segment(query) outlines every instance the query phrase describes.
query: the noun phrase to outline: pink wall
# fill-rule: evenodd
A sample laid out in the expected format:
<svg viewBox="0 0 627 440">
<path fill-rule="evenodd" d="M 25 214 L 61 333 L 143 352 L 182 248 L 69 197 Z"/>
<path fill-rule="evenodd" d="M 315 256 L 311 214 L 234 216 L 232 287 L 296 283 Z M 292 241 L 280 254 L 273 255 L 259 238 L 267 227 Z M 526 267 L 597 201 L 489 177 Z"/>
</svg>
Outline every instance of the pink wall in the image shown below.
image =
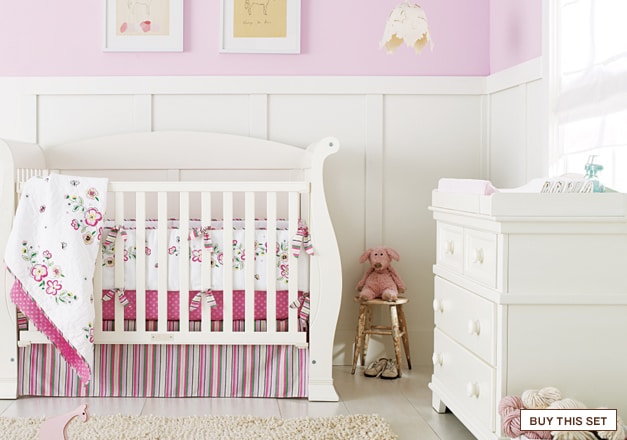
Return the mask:
<svg viewBox="0 0 627 440">
<path fill-rule="evenodd" d="M 219 54 L 219 0 L 185 0 L 185 51 L 181 53 L 104 53 L 101 48 L 102 0 L 18 0 L 0 0 L 0 76 L 105 76 L 128 75 L 389 75 L 480 76 L 499 71 L 542 55 L 542 0 L 488 0 L 456 1 L 453 9 L 451 2 L 440 0 L 417 0 L 424 8 L 428 16 L 435 45 L 433 52 L 427 49 L 419 56 L 403 46 L 390 56 L 378 47 L 387 13 L 402 0 L 302 0 L 302 53 L 298 55 Z"/>
<path fill-rule="evenodd" d="M 393 56 L 378 48 L 385 20 L 390 10 L 403 0 L 302 0 L 302 54 L 296 55 L 219 54 L 219 0 L 185 0 L 185 51 L 181 53 L 102 53 L 102 0 L 0 0 L 0 76 L 106 76 L 129 75 L 357 75 L 482 76 L 490 73 L 490 46 L 498 53 L 492 67 L 498 68 L 519 58 L 529 56 L 528 36 L 524 34 L 522 44 L 519 36 L 528 19 L 535 19 L 535 7 L 527 12 L 526 5 L 541 0 L 474 0 L 470 1 L 418 0 L 428 15 L 435 44 L 433 53 L 427 48 L 419 57 L 403 45 Z M 499 34 L 504 32 L 494 15 L 518 13 L 522 11 L 525 19 L 514 36 L 500 44 L 501 38 L 490 38 L 490 19 L 497 22 Z M 513 58 L 504 55 L 513 45 L 517 52 Z M 507 3 L 507 7 L 497 5 Z"/>
<path fill-rule="evenodd" d="M 542 55 L 542 0 L 490 0 L 490 72 L 493 73 L 524 62 Z"/>
</svg>

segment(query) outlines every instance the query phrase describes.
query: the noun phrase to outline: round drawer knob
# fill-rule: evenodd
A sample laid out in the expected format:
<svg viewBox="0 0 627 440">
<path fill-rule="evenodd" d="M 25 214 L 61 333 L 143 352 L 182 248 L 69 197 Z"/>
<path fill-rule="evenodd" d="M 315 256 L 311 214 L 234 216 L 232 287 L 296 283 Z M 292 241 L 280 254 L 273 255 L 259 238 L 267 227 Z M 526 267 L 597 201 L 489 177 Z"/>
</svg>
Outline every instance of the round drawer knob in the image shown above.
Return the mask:
<svg viewBox="0 0 627 440">
<path fill-rule="evenodd" d="M 475 382 L 468 382 L 466 386 L 466 393 L 469 398 L 478 398 L 479 396 L 479 385 Z"/>
<path fill-rule="evenodd" d="M 433 308 L 434 312 L 438 312 L 442 313 L 443 311 L 443 305 L 441 300 L 436 298 L 436 299 L 433 300 Z"/>
<path fill-rule="evenodd" d="M 477 337 L 480 333 L 480 321 L 476 320 L 469 320 L 468 323 L 467 329 L 469 334 L 472 335 L 477 335 Z"/>
<path fill-rule="evenodd" d="M 434 352 L 432 357 L 432 361 L 434 366 L 442 366 L 443 362 L 442 355 Z"/>
<path fill-rule="evenodd" d="M 473 263 L 479 264 L 483 264 L 484 260 L 484 252 L 482 248 L 478 248 L 473 250 Z"/>
</svg>

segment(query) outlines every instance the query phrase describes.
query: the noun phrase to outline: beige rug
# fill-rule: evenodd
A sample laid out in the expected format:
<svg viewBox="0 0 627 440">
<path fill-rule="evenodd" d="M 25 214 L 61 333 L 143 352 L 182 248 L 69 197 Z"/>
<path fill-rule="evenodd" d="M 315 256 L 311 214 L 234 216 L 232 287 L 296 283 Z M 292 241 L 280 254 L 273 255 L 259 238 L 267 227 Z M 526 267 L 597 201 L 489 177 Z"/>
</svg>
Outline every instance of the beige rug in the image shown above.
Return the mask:
<svg viewBox="0 0 627 440">
<path fill-rule="evenodd" d="M 330 439 L 352 439 L 359 440 L 368 439 L 385 440 L 399 438 L 392 432 L 388 423 L 379 415 L 357 415 L 316 418 L 296 418 L 288 419 L 245 416 L 194 416 L 169 418 L 152 416 L 117 416 L 92 416 L 86 423 L 75 418 L 67 428 L 68 440 L 100 440 L 109 439 L 122 440 L 139 439 L 143 440 L 220 439 L 253 439 L 257 440 L 274 439 L 313 439 L 317 440 Z M 44 419 L 12 418 L 0 417 L 0 437 L 4 439 L 19 440 L 38 440 L 39 427 Z"/>
</svg>

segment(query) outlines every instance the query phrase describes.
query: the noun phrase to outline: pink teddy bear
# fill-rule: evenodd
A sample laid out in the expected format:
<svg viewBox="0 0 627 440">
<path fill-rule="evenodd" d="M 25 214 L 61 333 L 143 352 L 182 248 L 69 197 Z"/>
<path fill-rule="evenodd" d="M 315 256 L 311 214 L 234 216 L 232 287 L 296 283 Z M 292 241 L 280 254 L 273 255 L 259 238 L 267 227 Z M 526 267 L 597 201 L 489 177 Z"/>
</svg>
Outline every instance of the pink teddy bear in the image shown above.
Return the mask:
<svg viewBox="0 0 627 440">
<path fill-rule="evenodd" d="M 362 254 L 359 261 L 363 263 L 368 259 L 371 265 L 357 285 L 357 289 L 360 293 L 359 296 L 361 300 L 371 300 L 379 297 L 387 301 L 394 301 L 398 298 L 398 293 L 404 293 L 406 286 L 395 270 L 391 265 L 392 260 L 399 261 L 400 257 L 397 251 L 388 247 L 378 247 L 368 249 Z"/>
</svg>

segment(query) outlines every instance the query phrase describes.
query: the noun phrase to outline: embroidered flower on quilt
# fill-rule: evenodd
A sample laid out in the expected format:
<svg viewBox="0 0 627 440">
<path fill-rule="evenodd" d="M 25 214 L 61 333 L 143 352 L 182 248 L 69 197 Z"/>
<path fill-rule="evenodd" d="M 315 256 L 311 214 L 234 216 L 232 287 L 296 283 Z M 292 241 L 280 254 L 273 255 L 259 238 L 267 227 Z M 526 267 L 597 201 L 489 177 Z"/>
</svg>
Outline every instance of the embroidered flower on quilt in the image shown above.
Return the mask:
<svg viewBox="0 0 627 440">
<path fill-rule="evenodd" d="M 85 333 L 85 337 L 90 343 L 94 343 L 94 330 L 93 323 L 89 322 L 87 327 L 83 327 L 83 329 L 82 329 Z"/>
<path fill-rule="evenodd" d="M 59 291 L 60 290 L 61 290 L 63 286 L 61 284 L 58 280 L 49 280 L 46 282 L 46 286 L 45 290 L 46 294 L 56 296 Z"/>
<path fill-rule="evenodd" d="M 85 223 L 89 226 L 93 227 L 97 225 L 99 221 L 103 218 L 102 214 L 95 208 L 89 208 L 84 214 Z"/>
<path fill-rule="evenodd" d="M 39 258 L 40 254 L 26 241 L 22 241 L 22 258 L 30 263 L 30 274 L 37 283 L 39 288 L 48 295 L 53 296 L 57 303 L 62 303 L 69 304 L 77 299 L 77 295 L 63 289 L 63 284 L 58 280 L 64 276 L 62 268 L 53 261 L 53 253 L 47 249 L 41 252 L 41 257 Z"/>
<path fill-rule="evenodd" d="M 50 266 L 50 271 L 55 278 L 63 277 L 64 276 L 60 267 L 61 266 L 55 265 L 51 267 Z"/>
<path fill-rule="evenodd" d="M 55 297 L 55 301 L 58 303 L 70 304 L 78 298 L 76 295 L 71 292 L 64 290 L 63 290 L 56 296 Z"/>
<path fill-rule="evenodd" d="M 98 199 L 99 194 L 97 190 L 95 188 L 91 188 L 87 190 L 86 194 L 88 198 L 93 199 L 97 201 L 99 201 L 99 197 Z"/>
<path fill-rule="evenodd" d="M 79 212 L 83 213 L 83 218 L 73 218 L 70 223 L 71 227 L 75 230 L 80 230 L 83 234 L 87 233 L 89 229 L 96 227 L 103 218 L 102 214 L 96 207 L 87 207 L 84 205 L 84 201 L 82 197 L 75 195 L 71 196 L 69 195 L 65 195 L 65 199 L 67 200 L 67 205 L 71 207 L 72 212 Z M 94 230 L 95 231 L 89 231 L 93 237 L 96 232 L 102 232 Z"/>
<path fill-rule="evenodd" d="M 84 244 L 88 245 L 93 243 L 94 242 L 94 238 L 95 232 L 90 232 L 83 234 L 83 236 L 82 236 Z"/>
<path fill-rule="evenodd" d="M 42 264 L 35 264 L 31 269 L 31 274 L 33 277 L 35 281 L 40 282 L 48 275 L 48 271 L 47 266 L 46 266 Z"/>
</svg>

